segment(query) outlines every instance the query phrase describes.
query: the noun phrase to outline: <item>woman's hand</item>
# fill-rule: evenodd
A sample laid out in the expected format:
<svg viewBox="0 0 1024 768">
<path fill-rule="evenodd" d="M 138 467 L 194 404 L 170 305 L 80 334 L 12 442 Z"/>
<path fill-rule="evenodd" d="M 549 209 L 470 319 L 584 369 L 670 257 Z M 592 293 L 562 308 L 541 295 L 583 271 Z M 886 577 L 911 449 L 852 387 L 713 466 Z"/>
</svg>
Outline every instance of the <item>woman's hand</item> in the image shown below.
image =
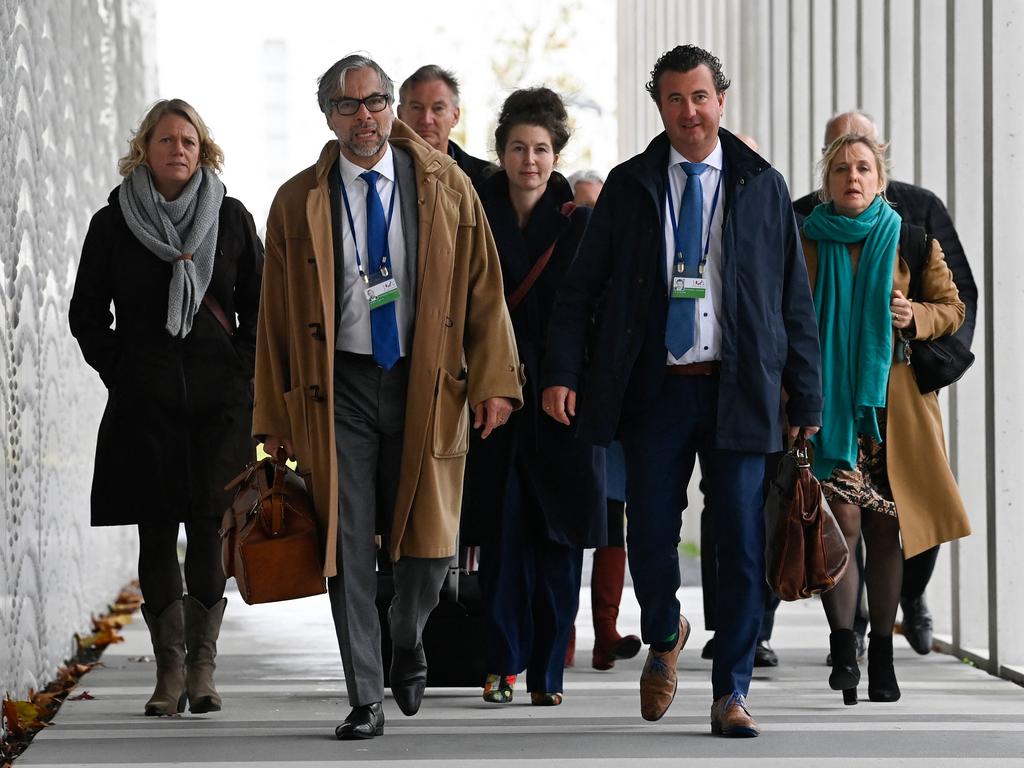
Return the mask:
<svg viewBox="0 0 1024 768">
<path fill-rule="evenodd" d="M 914 322 L 913 308 L 910 300 L 908 300 L 900 290 L 897 289 L 892 292 L 890 307 L 893 327 L 899 330 L 912 329 Z"/>
</svg>

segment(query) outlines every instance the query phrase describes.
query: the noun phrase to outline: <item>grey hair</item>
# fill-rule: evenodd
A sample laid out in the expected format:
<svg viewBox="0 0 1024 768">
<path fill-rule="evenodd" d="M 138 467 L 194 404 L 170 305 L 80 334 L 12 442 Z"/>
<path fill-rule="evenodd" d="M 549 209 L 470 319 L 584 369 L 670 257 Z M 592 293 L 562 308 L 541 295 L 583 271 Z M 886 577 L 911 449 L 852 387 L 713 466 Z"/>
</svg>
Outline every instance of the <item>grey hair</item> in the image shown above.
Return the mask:
<svg viewBox="0 0 1024 768">
<path fill-rule="evenodd" d="M 854 110 L 844 110 L 833 115 L 827 122 L 825 126 L 822 151 L 823 155 L 827 150 L 830 144 L 828 137 L 834 126 L 840 121 L 858 117 L 870 124 L 872 130 L 869 137 L 877 142 L 879 135 L 878 127 L 872 115 L 861 110 L 852 109 Z"/>
<path fill-rule="evenodd" d="M 404 104 L 409 90 L 414 86 L 422 83 L 431 82 L 439 80 L 445 83 L 452 93 L 452 102 L 454 107 L 459 107 L 460 96 L 459 87 L 459 82 L 453 72 L 434 64 L 429 64 L 420 67 L 401 84 L 399 91 L 399 100 Z"/>
<path fill-rule="evenodd" d="M 576 185 L 581 182 L 588 183 L 594 183 L 603 185 L 605 181 L 604 177 L 598 171 L 586 169 L 578 171 L 570 175 L 567 179 L 575 195 Z"/>
<path fill-rule="evenodd" d="M 318 80 L 317 100 L 321 110 L 327 116 L 330 112 L 330 101 L 336 92 L 343 90 L 346 76 L 349 71 L 367 68 L 371 68 L 378 74 L 382 89 L 390 102 L 394 102 L 394 83 L 380 66 L 373 60 L 363 54 L 351 54 L 334 63 Z"/>
</svg>

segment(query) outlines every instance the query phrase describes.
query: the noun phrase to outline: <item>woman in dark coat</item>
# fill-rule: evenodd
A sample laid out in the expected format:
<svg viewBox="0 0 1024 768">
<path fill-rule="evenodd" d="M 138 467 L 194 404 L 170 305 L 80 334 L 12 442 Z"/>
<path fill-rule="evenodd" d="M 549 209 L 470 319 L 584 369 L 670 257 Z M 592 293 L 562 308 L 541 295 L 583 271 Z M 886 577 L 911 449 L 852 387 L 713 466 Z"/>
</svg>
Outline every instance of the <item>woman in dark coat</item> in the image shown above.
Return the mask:
<svg viewBox="0 0 1024 768">
<path fill-rule="evenodd" d="M 130 151 L 118 164 L 124 180 L 90 221 L 69 310 L 70 327 L 85 357 L 108 389 L 108 402 L 99 427 L 91 500 L 92 525 L 137 524 L 140 542 L 139 577 L 157 665 L 157 687 L 145 708 L 146 715 L 170 715 L 182 711 L 187 697 L 192 713 L 220 710 L 221 702 L 213 683 L 216 643 L 226 602 L 218 532 L 221 515 L 231 500 L 222 487 L 252 458 L 250 381 L 253 374 L 263 249 L 250 214 L 239 201 L 227 197 L 218 176 L 224 157 L 199 115 L 185 102 L 177 99 L 155 103 L 130 141 Z M 185 595 L 177 555 L 179 524 L 186 526 Z"/>
<path fill-rule="evenodd" d="M 604 451 L 576 441 L 570 429 L 542 416 L 538 378 L 554 296 L 575 253 L 589 217 L 590 208 L 572 208 L 570 184 L 553 169 L 568 139 L 567 114 L 559 96 L 545 87 L 513 92 L 503 105 L 494 139 L 502 170 L 489 178 L 483 191 L 484 206 L 499 251 L 504 285 L 520 356 L 527 372 L 523 409 L 513 413 L 505 428 L 471 444 L 467 470 L 466 513 L 480 526 L 480 577 L 485 609 L 485 660 L 488 672 L 483 699 L 497 703 L 510 702 L 516 675 L 525 668 L 532 704 L 557 706 L 562 700 L 563 662 L 578 605 L 583 549 L 605 544 Z M 525 295 L 521 288 L 534 266 L 550 252 L 545 266 Z"/>
</svg>

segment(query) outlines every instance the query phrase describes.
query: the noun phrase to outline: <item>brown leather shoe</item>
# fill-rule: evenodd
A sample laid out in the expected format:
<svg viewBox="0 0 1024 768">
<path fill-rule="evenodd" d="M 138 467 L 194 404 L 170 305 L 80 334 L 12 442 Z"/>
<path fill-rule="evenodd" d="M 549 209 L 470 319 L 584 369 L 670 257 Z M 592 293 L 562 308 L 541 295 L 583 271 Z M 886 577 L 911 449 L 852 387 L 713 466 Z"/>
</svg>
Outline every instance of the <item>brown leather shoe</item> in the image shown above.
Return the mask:
<svg viewBox="0 0 1024 768">
<path fill-rule="evenodd" d="M 650 649 L 643 670 L 640 681 L 641 715 L 645 720 L 656 721 L 661 719 L 673 701 L 677 687 L 677 676 L 676 665 L 677 659 L 690 634 L 690 622 L 681 614 L 676 645 L 671 650 L 661 653 Z"/>
<path fill-rule="evenodd" d="M 738 692 L 720 697 L 713 703 L 711 710 L 711 727 L 713 735 L 720 735 L 730 737 L 757 737 L 760 732 L 759 725 L 750 714 L 744 696 Z"/>
</svg>

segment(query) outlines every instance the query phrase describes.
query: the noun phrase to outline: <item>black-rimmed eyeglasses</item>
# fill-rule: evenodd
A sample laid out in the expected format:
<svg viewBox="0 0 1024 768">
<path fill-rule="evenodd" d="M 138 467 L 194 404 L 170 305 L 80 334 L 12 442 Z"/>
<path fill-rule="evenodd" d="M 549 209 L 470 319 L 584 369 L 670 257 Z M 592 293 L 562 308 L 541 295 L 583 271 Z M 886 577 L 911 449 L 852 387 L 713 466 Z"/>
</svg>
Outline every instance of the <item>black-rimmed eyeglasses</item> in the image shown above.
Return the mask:
<svg viewBox="0 0 1024 768">
<path fill-rule="evenodd" d="M 340 115 L 345 116 L 351 116 L 355 114 L 359 111 L 360 106 L 365 106 L 369 112 L 374 113 L 380 112 L 387 108 L 390 102 L 390 98 L 384 94 L 375 93 L 363 99 L 351 98 L 332 99 L 329 102 L 330 107 Z"/>
</svg>

